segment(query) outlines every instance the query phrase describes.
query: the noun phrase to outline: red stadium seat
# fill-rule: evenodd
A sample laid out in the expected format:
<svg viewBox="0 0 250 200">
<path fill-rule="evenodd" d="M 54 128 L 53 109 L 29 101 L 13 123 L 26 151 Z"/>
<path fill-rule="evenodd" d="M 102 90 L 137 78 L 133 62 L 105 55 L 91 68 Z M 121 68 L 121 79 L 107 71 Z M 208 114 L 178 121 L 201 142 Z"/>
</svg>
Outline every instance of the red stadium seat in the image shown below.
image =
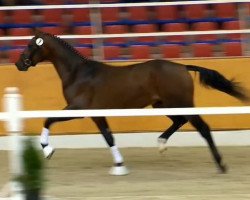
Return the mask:
<svg viewBox="0 0 250 200">
<path fill-rule="evenodd" d="M 74 33 L 78 35 L 88 35 L 95 34 L 92 31 L 92 27 L 90 26 L 78 26 L 76 27 L 75 28 Z M 77 39 L 78 43 L 81 44 L 93 44 L 95 40 L 94 39 L 80 38 L 82 39 Z"/>
<path fill-rule="evenodd" d="M 195 43 L 191 45 L 193 52 L 193 56 L 196 57 L 212 57 L 213 55 L 213 45 L 206 43 Z"/>
<path fill-rule="evenodd" d="M 9 29 L 9 35 L 14 36 L 31 36 L 32 34 L 32 30 L 29 28 L 13 28 Z M 23 46 L 28 44 L 28 40 L 16 40 L 18 41 L 13 41 L 12 44 L 15 45 L 19 45 Z"/>
<path fill-rule="evenodd" d="M 157 32 L 157 29 L 155 24 L 137 24 L 139 25 L 134 25 L 133 28 L 133 32 L 136 33 L 146 33 Z M 155 42 L 156 40 L 156 38 L 152 36 L 150 37 L 140 37 L 136 38 L 136 41 L 141 42 Z"/>
<path fill-rule="evenodd" d="M 128 27 L 125 25 L 108 25 L 110 26 L 105 26 L 104 29 L 104 33 L 107 34 L 120 34 L 127 33 L 128 31 Z M 126 43 L 127 41 L 127 39 L 123 37 L 119 38 L 111 38 L 105 39 L 105 42 L 107 42 L 115 44 L 119 44 Z"/>
<path fill-rule="evenodd" d="M 0 11 L 0 24 L 6 23 L 5 22 L 6 16 L 6 12 L 1 10 Z"/>
<path fill-rule="evenodd" d="M 163 27 L 163 31 L 168 32 L 179 32 L 188 31 L 188 25 L 185 23 L 170 23 L 168 24 L 164 24 Z M 166 39 L 167 41 L 174 42 L 181 42 L 185 41 L 185 36 L 179 35 L 181 36 L 167 36 Z"/>
<path fill-rule="evenodd" d="M 157 21 L 158 20 L 174 20 L 178 18 L 179 18 L 178 13 L 178 7 L 176 6 L 158 6 L 156 7 L 155 8 L 155 12 Z"/>
<path fill-rule="evenodd" d="M 11 12 L 13 13 L 12 14 L 11 16 L 13 23 L 18 23 L 25 24 L 32 23 L 33 19 L 32 21 L 32 11 L 30 10 L 15 10 Z"/>
<path fill-rule="evenodd" d="M 32 30 L 29 28 L 13 28 L 9 29 L 9 34 L 12 36 L 30 36 L 32 34 Z"/>
<path fill-rule="evenodd" d="M 133 21 L 133 20 L 140 21 L 147 21 L 149 19 L 148 12 L 148 8 L 146 7 L 129 7 L 128 6 L 127 11 L 128 9 L 129 19 Z"/>
<path fill-rule="evenodd" d="M 4 36 L 5 34 L 3 30 L 1 28 L 0 30 L 0 36 Z M 3 46 L 4 45 L 6 41 L 0 41 L 0 46 Z"/>
<path fill-rule="evenodd" d="M 242 4 L 247 8 L 247 11 L 246 13 L 249 17 L 250 13 L 250 3 L 244 3 L 246 4 Z"/>
<path fill-rule="evenodd" d="M 62 20 L 63 10 L 61 9 L 46 9 L 48 10 L 43 10 L 41 11 L 43 18 L 44 23 L 62 23 L 63 19 Z"/>
<path fill-rule="evenodd" d="M 198 23 L 194 23 L 194 25 L 193 30 L 198 31 L 205 31 L 214 30 L 218 30 L 218 27 L 216 23 L 212 22 L 196 22 Z M 201 41 L 211 41 L 216 40 L 216 35 L 198 35 L 197 37 L 196 35 L 196 40 Z"/>
<path fill-rule="evenodd" d="M 150 47 L 146 45 L 132 45 L 130 46 L 131 58 L 134 59 L 150 59 L 151 57 L 150 52 L 151 54 L 150 49 Z"/>
<path fill-rule="evenodd" d="M 204 18 L 208 15 L 206 15 L 207 8 L 208 10 L 207 5 L 203 4 L 196 4 L 192 5 L 185 5 L 184 8 L 185 17 L 187 18 L 194 19 L 199 19 Z"/>
<path fill-rule="evenodd" d="M 223 29 L 226 30 L 238 30 L 242 28 L 243 26 L 244 28 L 243 22 L 237 21 L 227 21 L 229 22 L 224 22 L 223 25 Z M 226 37 L 230 39 L 241 39 L 241 36 L 243 35 L 239 34 L 227 34 Z"/>
<path fill-rule="evenodd" d="M 87 47 L 76 47 L 76 50 L 84 57 L 92 57 L 93 56 L 92 49 Z"/>
<path fill-rule="evenodd" d="M 102 22 L 114 22 L 119 21 L 120 17 L 119 16 L 119 8 L 118 8 L 112 7 L 114 8 L 102 8 L 101 11 Z"/>
<path fill-rule="evenodd" d="M 237 16 L 237 11 L 236 4 L 234 3 L 223 3 L 221 4 L 214 4 L 215 16 L 221 18 L 236 18 Z"/>
<path fill-rule="evenodd" d="M 22 49 L 11 49 L 13 50 L 9 50 L 8 53 L 9 62 L 12 63 L 18 62 L 16 61 L 18 60 L 20 56 L 23 51 Z"/>
<path fill-rule="evenodd" d="M 180 58 L 181 56 L 182 50 L 182 46 L 180 45 L 171 44 L 167 44 L 165 45 L 161 45 L 160 47 L 163 58 Z"/>
<path fill-rule="evenodd" d="M 88 4 L 90 0 L 74 0 L 74 3 L 79 4 Z"/>
<path fill-rule="evenodd" d="M 75 9 L 73 9 L 72 8 L 71 13 L 73 17 L 73 22 L 90 22 L 90 16 L 89 9 L 84 9 L 79 8 Z"/>
<path fill-rule="evenodd" d="M 41 30 L 48 33 L 55 35 L 62 35 L 63 33 L 63 28 L 61 27 L 41 27 Z"/>
<path fill-rule="evenodd" d="M 44 3 L 50 5 L 58 5 L 63 4 L 63 1 L 61 0 L 43 0 Z"/>
<path fill-rule="evenodd" d="M 4 36 L 4 32 L 1 28 L 0 31 L 0 36 Z"/>
<path fill-rule="evenodd" d="M 121 55 L 121 51 L 120 47 L 116 46 L 105 46 L 103 47 L 104 53 L 104 59 L 107 60 L 115 60 L 119 59 L 120 55 Z"/>
<path fill-rule="evenodd" d="M 227 56 L 241 56 L 243 55 L 242 50 L 242 44 L 239 42 L 227 42 L 229 43 L 225 43 L 223 44 L 224 54 Z"/>
</svg>

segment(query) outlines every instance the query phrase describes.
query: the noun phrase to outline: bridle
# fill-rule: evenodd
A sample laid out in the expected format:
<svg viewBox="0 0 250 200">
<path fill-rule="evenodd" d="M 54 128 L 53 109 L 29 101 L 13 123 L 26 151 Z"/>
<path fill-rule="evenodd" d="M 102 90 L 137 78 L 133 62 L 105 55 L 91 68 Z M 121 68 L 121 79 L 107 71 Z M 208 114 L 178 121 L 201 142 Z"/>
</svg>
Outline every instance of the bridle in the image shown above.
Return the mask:
<svg viewBox="0 0 250 200">
<path fill-rule="evenodd" d="M 36 46 L 33 50 L 29 56 L 28 58 L 24 53 L 23 55 L 24 60 L 23 58 L 23 60 L 25 67 L 29 67 L 32 66 L 32 59 L 35 54 L 41 47 L 36 45 Z"/>
<path fill-rule="evenodd" d="M 41 45 L 39 45 L 36 43 L 35 47 L 32 48 L 34 48 L 32 52 L 30 53 L 29 57 L 25 57 L 27 56 L 24 54 L 22 54 L 23 58 L 23 61 L 26 68 L 27 66 L 27 68 L 31 66 L 33 66 L 32 59 L 36 52 L 41 49 Z"/>
</svg>

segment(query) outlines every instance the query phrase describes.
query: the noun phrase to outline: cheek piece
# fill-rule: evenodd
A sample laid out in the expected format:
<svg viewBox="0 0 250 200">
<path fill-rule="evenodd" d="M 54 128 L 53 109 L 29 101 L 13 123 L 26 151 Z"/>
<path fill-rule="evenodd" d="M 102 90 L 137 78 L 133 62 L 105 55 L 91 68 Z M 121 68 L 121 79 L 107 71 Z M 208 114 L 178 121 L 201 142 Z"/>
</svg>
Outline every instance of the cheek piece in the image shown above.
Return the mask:
<svg viewBox="0 0 250 200">
<path fill-rule="evenodd" d="M 36 45 L 37 45 L 34 51 L 31 53 L 30 58 L 26 58 L 24 59 L 24 63 L 27 67 L 32 66 L 32 60 L 31 59 L 38 49 L 43 45 L 44 41 L 42 38 L 37 38 L 36 41 Z"/>
</svg>

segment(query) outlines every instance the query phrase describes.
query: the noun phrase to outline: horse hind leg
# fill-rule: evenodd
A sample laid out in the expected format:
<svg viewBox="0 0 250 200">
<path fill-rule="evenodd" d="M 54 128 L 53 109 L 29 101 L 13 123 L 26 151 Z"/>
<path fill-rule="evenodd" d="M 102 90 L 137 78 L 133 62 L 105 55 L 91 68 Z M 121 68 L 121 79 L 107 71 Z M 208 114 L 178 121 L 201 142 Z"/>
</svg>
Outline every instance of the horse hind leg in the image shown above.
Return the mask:
<svg viewBox="0 0 250 200">
<path fill-rule="evenodd" d="M 162 153 L 167 150 L 167 146 L 166 145 L 167 141 L 173 133 L 174 133 L 185 124 L 186 124 L 188 120 L 183 116 L 166 116 L 168 117 L 172 120 L 173 124 L 159 136 L 158 140 L 159 148 L 159 152 Z M 155 104 L 152 106 L 155 108 L 160 108 L 165 107 L 159 102 Z"/>
<path fill-rule="evenodd" d="M 226 173 L 227 169 L 226 165 L 223 163 L 222 158 L 222 157 L 217 149 L 217 148 L 213 140 L 210 130 L 209 126 L 205 123 L 201 117 L 197 115 L 193 115 L 195 116 L 187 116 L 187 118 L 194 127 L 199 131 L 202 136 L 206 141 L 208 144 L 213 157 L 218 167 L 222 173 Z"/>
<path fill-rule="evenodd" d="M 166 144 L 168 140 L 173 134 L 174 133 L 185 124 L 187 123 L 187 119 L 185 117 L 181 116 L 166 116 L 169 117 L 173 122 L 173 124 L 165 131 L 159 136 L 158 140 L 159 148 L 159 152 L 162 153 L 163 153 L 167 148 Z"/>
</svg>

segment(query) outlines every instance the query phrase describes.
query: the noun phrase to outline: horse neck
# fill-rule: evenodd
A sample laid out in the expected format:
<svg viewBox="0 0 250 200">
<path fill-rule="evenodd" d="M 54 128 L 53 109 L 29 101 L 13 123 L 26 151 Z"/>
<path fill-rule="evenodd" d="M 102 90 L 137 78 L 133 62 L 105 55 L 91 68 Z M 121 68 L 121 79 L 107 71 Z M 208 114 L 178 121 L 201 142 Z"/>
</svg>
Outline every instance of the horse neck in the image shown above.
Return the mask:
<svg viewBox="0 0 250 200">
<path fill-rule="evenodd" d="M 50 56 L 49 61 L 51 61 L 55 68 L 58 74 L 62 81 L 63 85 L 67 85 L 69 80 L 71 80 L 73 75 L 75 75 L 75 73 L 77 66 L 79 66 L 80 62 L 79 64 L 80 59 L 79 56 L 65 47 L 64 46 L 60 46 L 56 45 L 59 47 L 55 48 L 52 48 Z"/>
</svg>

